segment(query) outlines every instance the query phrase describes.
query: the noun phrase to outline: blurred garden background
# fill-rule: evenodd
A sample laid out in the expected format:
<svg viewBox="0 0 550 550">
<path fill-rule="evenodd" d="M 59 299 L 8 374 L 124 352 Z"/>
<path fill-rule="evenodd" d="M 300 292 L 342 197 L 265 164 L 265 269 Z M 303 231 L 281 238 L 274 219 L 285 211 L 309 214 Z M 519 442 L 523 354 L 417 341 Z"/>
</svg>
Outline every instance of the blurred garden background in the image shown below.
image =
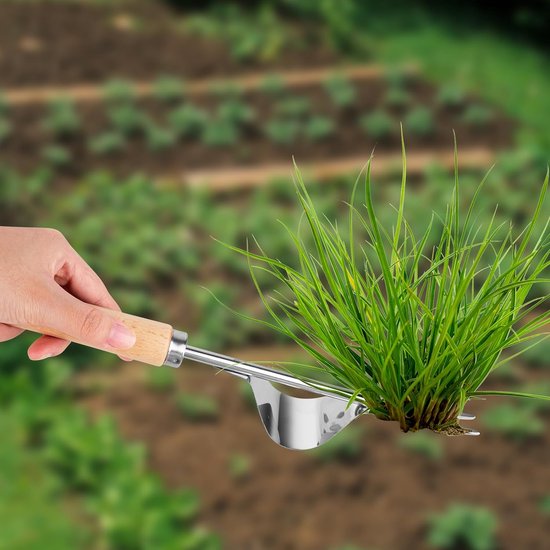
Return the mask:
<svg viewBox="0 0 550 550">
<path fill-rule="evenodd" d="M 246 261 L 217 242 L 241 246 L 254 236 L 270 256 L 293 262 L 292 244 L 278 220 L 295 227 L 300 217 L 292 181 L 293 155 L 320 210 L 346 227 L 345 204 L 356 177 L 374 149 L 375 200 L 381 219 L 390 224 L 401 181 L 400 122 L 405 132 L 409 180 L 407 215 L 422 232 L 433 209 L 441 213 L 453 187 L 453 129 L 458 143 L 461 182 L 467 197 L 494 163 L 480 203 L 481 215 L 503 221 L 526 222 L 532 213 L 550 156 L 550 1 L 511 2 L 495 11 L 489 4 L 358 0 L 171 1 L 149 0 L 1 0 L 0 5 L 0 224 L 57 227 L 102 277 L 124 311 L 165 321 L 190 333 L 190 343 L 252 360 L 290 361 L 302 358 L 289 342 L 219 304 L 260 318 L 265 314 L 249 276 Z M 30 334 L 0 345 L 0 549 L 273 550 L 548 549 L 550 537 L 550 409 L 546 403 L 492 399 L 468 404 L 481 438 L 448 438 L 427 433 L 401 435 L 398 426 L 363 417 L 332 442 L 314 452 L 296 453 L 277 448 L 264 434 L 245 384 L 201 366 L 186 364 L 177 371 L 123 363 L 108 355 L 73 345 L 63 357 L 33 364 L 25 358 Z M 510 362 L 491 377 L 490 387 L 550 393 L 550 343 L 547 339 Z M 550 216 L 546 202 L 539 233 Z"/>
</svg>

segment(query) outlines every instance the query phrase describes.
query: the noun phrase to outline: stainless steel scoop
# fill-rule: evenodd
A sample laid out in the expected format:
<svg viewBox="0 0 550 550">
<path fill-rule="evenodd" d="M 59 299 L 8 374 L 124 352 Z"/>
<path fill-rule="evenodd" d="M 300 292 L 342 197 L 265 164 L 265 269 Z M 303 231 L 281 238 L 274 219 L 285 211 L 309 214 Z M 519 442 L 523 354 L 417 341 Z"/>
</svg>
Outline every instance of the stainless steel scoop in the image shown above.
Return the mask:
<svg viewBox="0 0 550 550">
<path fill-rule="evenodd" d="M 178 367 L 186 359 L 211 366 L 245 380 L 251 385 L 260 417 L 266 431 L 272 440 L 281 446 L 289 449 L 304 450 L 315 448 L 325 443 L 358 417 L 369 412 L 367 408 L 360 398 L 350 403 L 352 395 L 350 391 L 340 387 L 317 383 L 311 385 L 291 375 L 266 367 L 241 361 L 237 359 L 187 345 L 188 336 L 185 332 L 174 331 L 170 348 L 165 362 L 167 366 Z M 311 398 L 292 396 L 276 388 L 273 383 L 305 391 L 320 396 Z M 474 420 L 474 416 L 467 414 L 461 414 L 459 420 Z M 480 435 L 475 430 L 465 432 L 469 435 Z"/>
<path fill-rule="evenodd" d="M 151 365 L 159 366 L 163 365 L 176 368 L 186 359 L 205 364 L 243 379 L 251 385 L 261 420 L 270 438 L 284 448 L 302 450 L 311 449 L 324 444 L 356 418 L 369 412 L 359 396 L 350 403 L 352 393 L 344 388 L 318 383 L 309 384 L 291 375 L 266 367 L 245 362 L 205 350 L 189 346 L 187 333 L 173 329 L 170 325 L 103 308 L 103 312 L 129 327 L 136 334 L 136 341 L 133 347 L 122 352 L 125 357 Z M 306 391 L 317 396 L 312 398 L 292 396 L 276 388 L 273 383 Z M 22 326 L 21 328 L 69 340 L 68 335 L 39 326 Z M 105 346 L 97 346 L 102 350 L 114 353 L 121 352 Z M 459 418 L 463 420 L 474 420 L 473 416 L 464 413 Z M 470 429 L 468 435 L 480 435 Z"/>
</svg>

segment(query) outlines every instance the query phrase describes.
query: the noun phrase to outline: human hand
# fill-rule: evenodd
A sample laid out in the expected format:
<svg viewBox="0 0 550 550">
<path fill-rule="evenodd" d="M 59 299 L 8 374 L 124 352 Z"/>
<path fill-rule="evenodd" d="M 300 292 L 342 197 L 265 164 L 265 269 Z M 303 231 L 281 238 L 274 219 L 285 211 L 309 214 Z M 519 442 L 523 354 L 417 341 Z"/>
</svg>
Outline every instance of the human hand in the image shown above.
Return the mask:
<svg viewBox="0 0 550 550">
<path fill-rule="evenodd" d="M 60 355 L 73 339 L 90 346 L 118 352 L 132 347 L 136 340 L 135 334 L 127 327 L 96 306 L 121 311 L 99 277 L 78 254 L 59 231 L 53 229 L 0 227 L 0 342 L 10 340 L 23 332 L 23 327 L 41 327 L 54 333 L 67 335 L 67 340 L 45 335 L 41 336 L 28 348 L 29 359 L 38 360 Z"/>
</svg>

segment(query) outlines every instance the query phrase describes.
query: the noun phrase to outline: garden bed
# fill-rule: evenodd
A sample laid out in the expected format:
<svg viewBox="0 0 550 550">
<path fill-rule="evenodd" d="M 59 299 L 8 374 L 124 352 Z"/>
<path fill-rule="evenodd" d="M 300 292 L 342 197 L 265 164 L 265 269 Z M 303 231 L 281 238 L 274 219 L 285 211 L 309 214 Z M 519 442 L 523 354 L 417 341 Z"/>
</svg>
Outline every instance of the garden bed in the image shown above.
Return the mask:
<svg viewBox="0 0 550 550">
<path fill-rule="evenodd" d="M 182 97 L 176 80 L 158 82 L 157 95 L 171 93 L 167 98 L 135 97 L 132 87 L 120 82 L 112 82 L 105 89 L 103 101 L 74 104 L 64 98 L 50 104 L 7 105 L 3 114 L 4 128 L 0 161 L 22 172 L 29 172 L 46 163 L 55 168 L 59 179 L 76 177 L 98 168 L 108 169 L 120 177 L 134 172 L 178 176 L 191 172 L 204 170 L 214 166 L 218 169 L 252 167 L 290 162 L 293 155 L 299 164 L 315 163 L 331 159 L 367 158 L 375 148 L 378 155 L 400 152 L 399 121 L 403 122 L 408 152 L 447 153 L 452 146 L 451 128 L 456 131 L 461 149 L 504 149 L 513 143 L 515 123 L 475 98 L 463 96 L 459 90 L 449 91 L 436 89 L 408 72 L 376 78 L 327 73 L 323 81 L 290 87 L 273 75 L 265 75 L 259 87 L 246 90 L 227 84 L 219 84 L 215 90 L 189 91 Z"/>
<path fill-rule="evenodd" d="M 107 78 L 115 76 L 138 80 L 146 80 L 165 73 L 176 74 L 181 77 L 225 76 L 256 68 L 309 67 L 333 63 L 337 57 L 322 39 L 318 30 L 288 22 L 273 22 L 277 47 L 259 58 L 252 49 L 262 50 L 261 36 L 244 51 L 238 42 L 229 45 L 222 40 L 206 36 L 206 29 L 202 32 L 192 31 L 187 24 L 189 17 L 169 7 L 169 3 L 141 0 L 114 4 L 83 2 L 50 2 L 38 1 L 21 3 L 14 1 L 0 2 L 0 87 L 54 84 L 75 84 L 101 82 Z M 235 40 L 245 41 L 247 34 L 237 29 Z M 239 18 L 234 14 L 226 24 L 239 25 Z"/>
<path fill-rule="evenodd" d="M 550 473 L 546 464 L 550 435 L 547 430 L 536 437 L 518 441 L 495 434 L 476 421 L 482 432 L 481 438 L 433 436 L 442 440 L 444 454 L 440 460 L 401 448 L 401 441 L 413 436 L 399 434 L 397 425 L 368 418 L 360 418 L 346 430 L 365 430 L 328 456 L 284 451 L 268 439 L 255 412 L 242 397 L 241 386 L 232 376 L 217 375 L 207 367 L 188 365 L 176 374 L 178 391 L 214 399 L 220 412 L 209 419 L 193 420 L 183 415 L 173 394 L 174 388 L 159 392 L 142 381 L 150 376 L 150 367 L 131 365 L 115 371 L 104 393 L 83 395 L 82 402 L 95 413 L 109 411 L 114 414 L 125 437 L 144 442 L 150 450 L 150 464 L 172 488 L 191 485 L 200 491 L 203 507 L 202 519 L 209 528 L 221 534 L 228 549 L 252 550 L 259 548 L 315 550 L 353 544 L 358 547 L 402 550 L 427 548 L 428 517 L 455 502 L 483 505 L 491 509 L 498 519 L 498 548 L 505 550 L 521 548 L 541 549 L 546 548 L 548 521 L 538 506 L 550 487 Z M 282 359 L 285 351 L 278 347 L 234 352 L 245 359 Z M 501 403 L 493 399 L 468 404 L 468 412 L 478 414 Z M 541 378 L 535 371 L 525 371 L 520 381 Z M 333 510 L 343 510 L 336 519 Z"/>
</svg>

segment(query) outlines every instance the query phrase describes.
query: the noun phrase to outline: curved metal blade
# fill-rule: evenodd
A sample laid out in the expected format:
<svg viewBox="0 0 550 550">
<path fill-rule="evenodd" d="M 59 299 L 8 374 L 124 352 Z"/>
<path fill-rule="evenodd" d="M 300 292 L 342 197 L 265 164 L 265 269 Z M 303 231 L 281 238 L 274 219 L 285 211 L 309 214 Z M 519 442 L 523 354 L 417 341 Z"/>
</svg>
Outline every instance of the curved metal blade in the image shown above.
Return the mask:
<svg viewBox="0 0 550 550">
<path fill-rule="evenodd" d="M 347 402 L 343 400 L 326 396 L 313 398 L 304 398 L 296 397 L 283 393 L 266 380 L 250 377 L 249 382 L 254 393 L 259 414 L 265 429 L 272 440 L 284 448 L 298 450 L 305 450 L 314 448 L 325 443 L 338 433 L 359 416 L 367 412 L 366 407 L 356 402 L 347 407 Z"/>
</svg>

